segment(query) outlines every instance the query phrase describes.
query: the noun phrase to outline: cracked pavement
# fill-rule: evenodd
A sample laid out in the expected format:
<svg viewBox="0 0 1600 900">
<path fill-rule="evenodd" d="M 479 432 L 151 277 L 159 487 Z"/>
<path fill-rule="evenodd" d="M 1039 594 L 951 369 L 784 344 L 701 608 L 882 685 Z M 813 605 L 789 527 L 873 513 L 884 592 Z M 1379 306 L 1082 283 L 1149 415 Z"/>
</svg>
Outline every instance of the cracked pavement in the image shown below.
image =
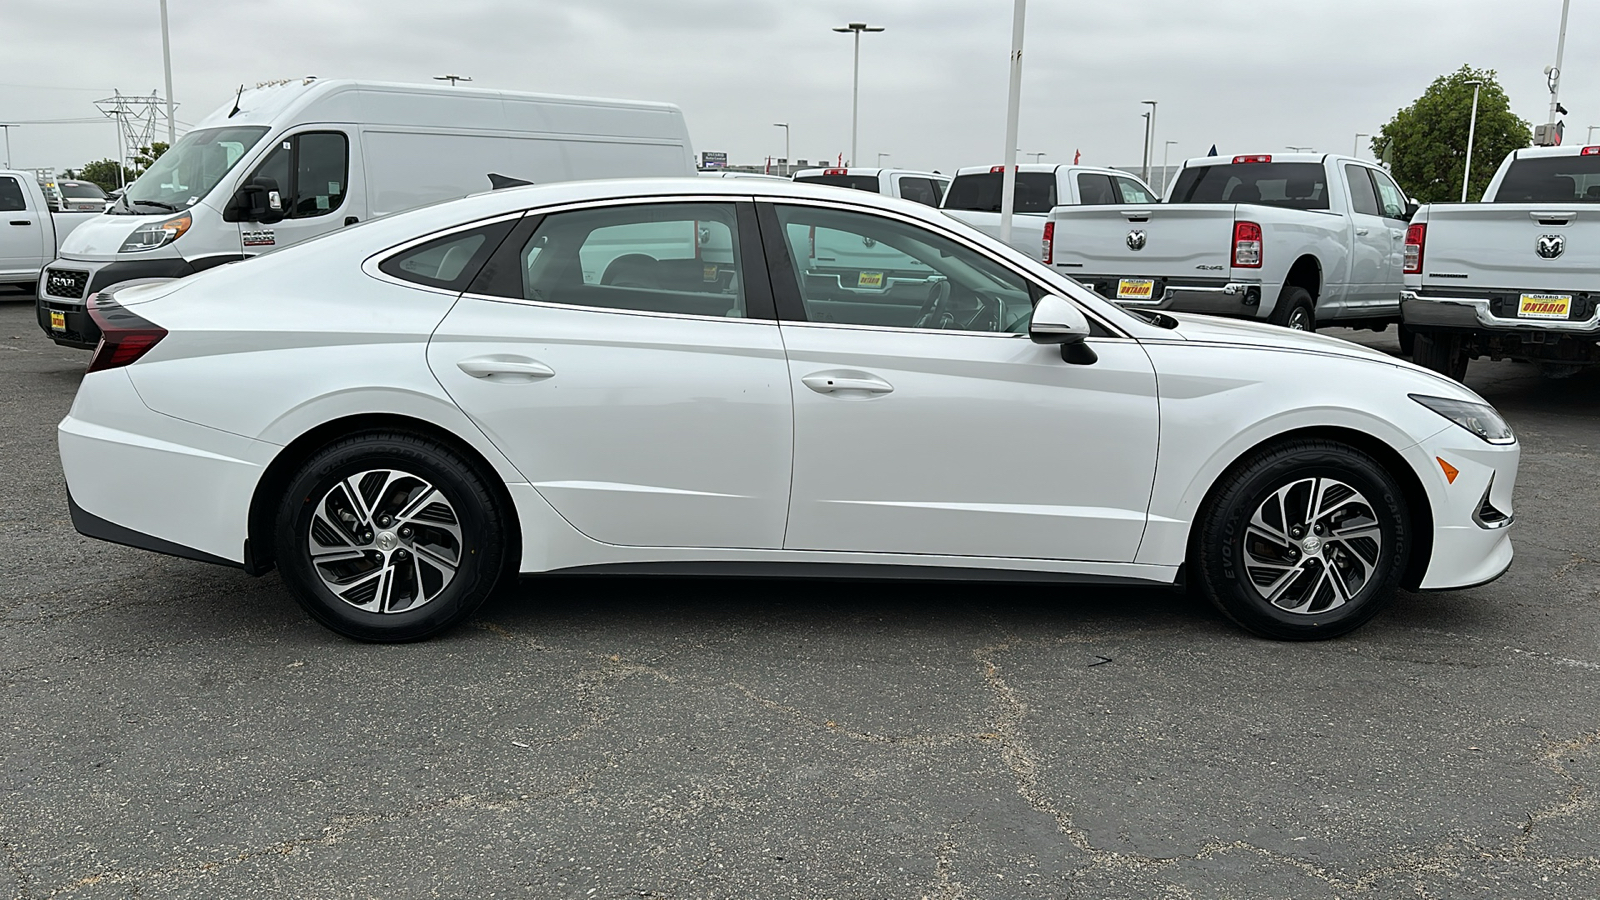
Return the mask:
<svg viewBox="0 0 1600 900">
<path fill-rule="evenodd" d="M 1385 615 L 1348 638 L 1303 646 L 1253 640 L 1177 592 L 1018 586 L 619 578 L 532 580 L 452 634 L 424 644 L 376 648 L 345 641 L 307 620 L 277 581 L 82 539 L 69 525 L 53 435 L 88 357 L 49 344 L 16 294 L 0 301 L 0 510 L 0 898 L 207 897 L 942 898 L 1591 898 L 1600 895 L 1600 484 L 1600 372 L 1544 382 L 1525 365 L 1475 362 L 1467 381 L 1505 412 L 1526 445 L 1517 495 L 1517 563 L 1502 581 L 1469 591 L 1403 596 Z M 1393 335 L 1334 333 L 1392 349 Z"/>
</svg>

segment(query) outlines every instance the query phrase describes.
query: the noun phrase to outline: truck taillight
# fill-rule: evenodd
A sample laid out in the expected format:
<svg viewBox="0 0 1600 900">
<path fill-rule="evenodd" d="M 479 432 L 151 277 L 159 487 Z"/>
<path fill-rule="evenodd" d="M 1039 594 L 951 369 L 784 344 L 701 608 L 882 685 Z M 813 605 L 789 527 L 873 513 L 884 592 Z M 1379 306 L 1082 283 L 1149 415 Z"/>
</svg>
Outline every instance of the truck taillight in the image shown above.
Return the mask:
<svg viewBox="0 0 1600 900">
<path fill-rule="evenodd" d="M 1241 155 L 1232 158 L 1232 164 L 1270 163 L 1272 160 L 1272 155 Z"/>
<path fill-rule="evenodd" d="M 1262 230 L 1259 224 L 1246 221 L 1237 221 L 1234 228 L 1233 243 L 1233 266 L 1240 268 L 1260 268 L 1262 264 Z"/>
<path fill-rule="evenodd" d="M 1407 228 L 1404 246 L 1404 257 L 1403 274 L 1421 274 L 1422 268 L 1427 224 L 1419 223 L 1414 223 Z"/>
<path fill-rule="evenodd" d="M 1003 173 L 1005 169 L 1005 165 L 996 165 L 991 167 L 990 173 Z"/>
<path fill-rule="evenodd" d="M 1042 261 L 1046 264 L 1053 264 L 1053 245 L 1054 221 L 1047 221 L 1044 226 L 1041 251 L 1042 257 Z"/>
<path fill-rule="evenodd" d="M 102 299 L 96 293 L 85 302 L 91 318 L 101 330 L 101 337 L 86 371 L 90 373 L 129 365 L 139 359 L 167 335 L 168 331 L 129 311 L 111 299 Z"/>
<path fill-rule="evenodd" d="M 824 169 L 824 175 L 829 176 L 846 175 L 848 170 L 842 168 Z"/>
<path fill-rule="evenodd" d="M 1591 156 L 1600 155 L 1600 146 L 1587 146 L 1582 149 L 1580 155 L 1583 156 Z"/>
</svg>

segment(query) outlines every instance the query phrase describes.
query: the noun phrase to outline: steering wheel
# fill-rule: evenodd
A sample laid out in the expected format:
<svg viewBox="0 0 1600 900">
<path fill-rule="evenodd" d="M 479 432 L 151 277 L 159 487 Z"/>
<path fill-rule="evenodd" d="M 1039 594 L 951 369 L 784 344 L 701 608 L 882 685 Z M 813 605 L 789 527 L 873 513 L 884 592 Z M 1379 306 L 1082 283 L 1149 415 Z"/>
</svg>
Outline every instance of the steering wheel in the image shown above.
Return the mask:
<svg viewBox="0 0 1600 900">
<path fill-rule="evenodd" d="M 942 279 L 932 283 L 928 296 L 920 310 L 919 315 L 914 327 L 921 328 L 927 328 L 935 316 L 945 314 L 945 309 L 951 294 L 950 282 L 946 279 Z"/>
</svg>

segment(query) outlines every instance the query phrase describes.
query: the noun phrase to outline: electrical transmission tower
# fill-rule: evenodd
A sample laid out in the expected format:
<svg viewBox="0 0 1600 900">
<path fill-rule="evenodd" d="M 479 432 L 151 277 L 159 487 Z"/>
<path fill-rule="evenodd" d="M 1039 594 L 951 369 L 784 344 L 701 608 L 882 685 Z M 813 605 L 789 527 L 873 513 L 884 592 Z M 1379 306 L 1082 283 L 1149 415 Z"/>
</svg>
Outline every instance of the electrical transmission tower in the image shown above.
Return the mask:
<svg viewBox="0 0 1600 900">
<path fill-rule="evenodd" d="M 117 90 L 113 97 L 95 101 L 96 107 L 102 114 L 116 121 L 118 129 L 119 157 L 119 184 L 124 181 L 123 172 L 126 168 L 128 159 L 148 152 L 159 129 L 165 131 L 169 125 L 165 102 L 155 90 L 148 96 L 123 95 Z"/>
</svg>

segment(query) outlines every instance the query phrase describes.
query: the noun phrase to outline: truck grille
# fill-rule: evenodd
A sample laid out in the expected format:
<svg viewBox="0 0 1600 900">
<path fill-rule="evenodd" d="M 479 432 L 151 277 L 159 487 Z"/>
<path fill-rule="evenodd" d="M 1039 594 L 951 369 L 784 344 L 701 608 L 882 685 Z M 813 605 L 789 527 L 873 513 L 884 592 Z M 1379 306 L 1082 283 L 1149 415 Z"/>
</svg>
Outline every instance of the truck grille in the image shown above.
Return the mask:
<svg viewBox="0 0 1600 900">
<path fill-rule="evenodd" d="M 52 296 L 73 299 L 83 299 L 90 277 L 87 272 L 53 269 L 46 269 L 46 293 Z"/>
</svg>

